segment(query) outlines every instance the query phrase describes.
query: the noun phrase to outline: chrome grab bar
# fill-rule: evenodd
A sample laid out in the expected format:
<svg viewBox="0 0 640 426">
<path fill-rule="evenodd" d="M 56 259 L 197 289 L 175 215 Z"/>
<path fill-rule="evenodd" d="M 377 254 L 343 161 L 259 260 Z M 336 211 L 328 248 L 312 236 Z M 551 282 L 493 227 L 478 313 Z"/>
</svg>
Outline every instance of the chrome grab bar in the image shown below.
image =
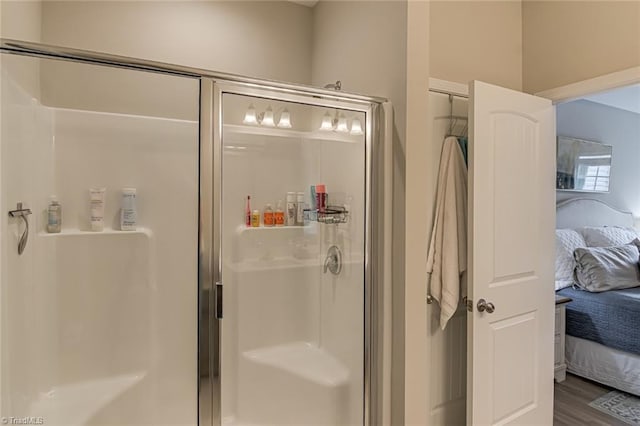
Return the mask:
<svg viewBox="0 0 640 426">
<path fill-rule="evenodd" d="M 29 230 L 29 223 L 27 217 L 28 215 L 32 214 L 31 209 L 23 208 L 23 203 L 18 201 L 16 210 L 8 211 L 10 217 L 17 218 L 19 217 L 22 218 L 25 224 L 25 229 L 20 238 L 18 244 L 18 254 L 21 255 L 24 251 L 28 240 Z"/>
</svg>

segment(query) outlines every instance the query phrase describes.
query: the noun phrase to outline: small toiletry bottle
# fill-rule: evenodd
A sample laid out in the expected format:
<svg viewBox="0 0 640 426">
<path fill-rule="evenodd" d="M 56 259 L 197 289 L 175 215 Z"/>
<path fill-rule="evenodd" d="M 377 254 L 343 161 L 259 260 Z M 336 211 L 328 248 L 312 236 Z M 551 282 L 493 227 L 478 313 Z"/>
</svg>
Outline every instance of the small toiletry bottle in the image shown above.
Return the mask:
<svg viewBox="0 0 640 426">
<path fill-rule="evenodd" d="M 266 206 L 263 213 L 263 218 L 264 226 L 267 227 L 273 227 L 275 224 L 275 216 L 271 204 L 266 204 Z"/>
<path fill-rule="evenodd" d="M 287 192 L 286 199 L 286 226 L 292 226 L 296 225 L 296 192 Z"/>
<path fill-rule="evenodd" d="M 296 217 L 295 224 L 298 226 L 303 226 L 304 224 L 304 209 L 305 205 L 304 198 L 304 192 L 298 192 L 297 194 L 296 205 Z"/>
<path fill-rule="evenodd" d="M 278 200 L 274 216 L 275 220 L 275 226 L 279 227 L 284 226 L 285 220 L 285 215 L 283 210 L 282 209 L 282 200 Z"/>
<path fill-rule="evenodd" d="M 316 207 L 319 212 L 325 212 L 327 205 L 327 196 L 325 186 L 324 184 L 319 184 L 317 185 L 316 186 Z"/>
<path fill-rule="evenodd" d="M 303 222 L 304 226 L 308 226 L 310 224 L 311 216 L 311 210 L 309 206 L 309 203 L 305 203 L 305 205 L 303 213 Z"/>
<path fill-rule="evenodd" d="M 245 213 L 245 224 L 247 227 L 251 227 L 252 226 L 252 222 L 251 218 L 252 214 L 250 206 L 250 196 L 247 196 L 247 199 Z"/>
<path fill-rule="evenodd" d="M 122 192 L 120 226 L 121 231 L 135 231 L 137 224 L 136 195 L 136 188 L 123 188 Z"/>
<path fill-rule="evenodd" d="M 104 216 L 105 206 L 106 188 L 90 188 L 90 212 L 91 230 L 95 232 L 102 232 L 104 229 Z"/>
<path fill-rule="evenodd" d="M 254 227 L 259 227 L 260 225 L 260 211 L 258 210 L 253 210 L 252 214 L 251 215 L 251 226 Z"/>
<path fill-rule="evenodd" d="M 316 189 L 314 185 L 310 186 L 310 199 L 311 203 L 309 205 L 309 220 L 312 221 L 317 221 L 317 198 Z"/>
<path fill-rule="evenodd" d="M 62 211 L 61 206 L 56 196 L 52 195 L 49 200 L 47 211 L 47 232 L 52 233 L 61 233 Z"/>
</svg>

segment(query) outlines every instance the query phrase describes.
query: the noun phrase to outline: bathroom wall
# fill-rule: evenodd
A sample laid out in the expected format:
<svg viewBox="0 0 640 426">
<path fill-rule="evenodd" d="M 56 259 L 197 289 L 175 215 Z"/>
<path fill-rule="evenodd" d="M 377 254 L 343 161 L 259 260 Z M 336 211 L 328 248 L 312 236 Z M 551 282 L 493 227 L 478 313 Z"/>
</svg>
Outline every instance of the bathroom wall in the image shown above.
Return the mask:
<svg viewBox="0 0 640 426">
<path fill-rule="evenodd" d="M 558 201 L 570 198 L 585 196 L 602 200 L 620 209 L 633 212 L 635 217 L 640 217 L 640 194 L 637 183 L 640 182 L 640 170 L 638 163 L 640 156 L 640 114 L 584 100 L 557 105 L 557 135 L 595 141 L 613 146 L 610 185 L 610 192 L 605 194 L 592 194 L 558 191 L 557 196 Z"/>
<path fill-rule="evenodd" d="M 405 173 L 407 81 L 407 1 L 320 1 L 314 8 L 314 21 L 312 71 L 312 84 L 321 85 L 338 80 L 342 81 L 343 90 L 376 95 L 389 99 L 393 104 L 394 111 L 393 146 L 393 260 L 393 342 L 387 341 L 389 355 L 393 351 L 392 357 L 387 356 L 386 362 L 393 358 L 393 374 L 388 371 L 391 366 L 380 366 L 384 379 L 392 386 L 384 387 L 386 393 L 377 405 L 385 422 L 402 425 L 404 416 L 404 291 Z M 391 328 L 391 320 L 387 326 Z M 389 410 L 391 404 L 394 408 Z"/>
<path fill-rule="evenodd" d="M 429 52 L 430 58 L 430 77 L 467 84 L 470 80 L 480 80 L 493 84 L 517 90 L 522 90 L 523 53 L 522 34 L 522 3 L 518 1 L 431 1 L 431 15 L 429 24 L 430 36 Z"/>
<path fill-rule="evenodd" d="M 42 1 L 16 1 L 4 0 L 0 2 L 0 37 L 5 38 L 11 38 L 36 42 L 40 41 L 41 35 L 41 17 Z M 39 97 L 39 67 L 33 65 L 33 62 L 15 61 L 7 61 L 5 69 L 10 72 L 17 84 L 33 97 Z"/>
<path fill-rule="evenodd" d="M 45 1 L 42 8 L 42 40 L 47 43 L 215 70 L 263 78 L 302 83 L 310 81 L 310 58 L 312 9 L 286 1 L 83 1 L 54 1 Z"/>
<path fill-rule="evenodd" d="M 78 48 L 262 78 L 307 84 L 311 77 L 311 49 L 312 9 L 286 1 L 120 1 L 116 2 L 106 1 L 46 1 L 42 7 L 42 41 L 49 44 Z M 171 88 L 158 89 L 156 83 L 147 77 L 131 77 L 123 80 L 103 69 L 96 69 L 90 76 L 80 75 L 71 65 L 61 62 L 49 62 L 42 71 L 43 104 L 61 107 L 127 113 L 128 104 L 114 101 L 110 95 L 110 87 L 125 86 L 136 103 L 129 109 L 155 116 L 186 118 L 192 113 Z"/>
<path fill-rule="evenodd" d="M 640 66 L 640 1 L 543 1 L 525 0 L 522 7 L 523 15 L 523 89 L 530 94 L 633 67 Z"/>
</svg>

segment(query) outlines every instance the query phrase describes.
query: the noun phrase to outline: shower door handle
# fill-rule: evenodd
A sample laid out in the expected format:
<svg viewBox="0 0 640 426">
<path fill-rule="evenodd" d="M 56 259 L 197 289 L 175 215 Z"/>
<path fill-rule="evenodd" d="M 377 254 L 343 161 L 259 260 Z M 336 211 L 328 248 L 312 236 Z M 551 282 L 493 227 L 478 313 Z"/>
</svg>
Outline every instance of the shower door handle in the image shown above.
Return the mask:
<svg viewBox="0 0 640 426">
<path fill-rule="evenodd" d="M 217 319 L 222 319 L 223 317 L 223 287 L 222 282 L 216 282 L 215 287 L 215 314 Z"/>
</svg>

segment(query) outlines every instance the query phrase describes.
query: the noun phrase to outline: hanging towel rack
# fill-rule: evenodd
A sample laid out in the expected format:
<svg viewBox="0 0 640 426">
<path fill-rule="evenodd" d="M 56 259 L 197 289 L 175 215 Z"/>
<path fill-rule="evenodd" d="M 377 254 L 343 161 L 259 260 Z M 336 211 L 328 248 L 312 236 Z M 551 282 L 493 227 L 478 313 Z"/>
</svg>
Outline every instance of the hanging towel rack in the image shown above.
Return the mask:
<svg viewBox="0 0 640 426">
<path fill-rule="evenodd" d="M 468 122 L 468 118 L 463 116 L 458 116 L 453 114 L 453 106 L 454 94 L 448 93 L 449 109 L 449 130 L 445 137 L 453 136 L 458 137 L 467 137 Z M 458 124 L 458 120 L 464 122 L 464 125 L 460 134 L 454 133 L 455 128 Z"/>
<path fill-rule="evenodd" d="M 454 98 L 466 99 L 470 96 L 441 89 L 431 88 L 430 87 L 429 92 L 441 94 L 448 96 L 449 104 L 449 128 L 447 134 L 444 136 L 466 137 L 468 130 L 468 119 L 466 116 L 454 115 L 453 112 L 453 104 Z M 464 123 L 460 134 L 453 133 L 458 125 L 458 121 Z"/>
<path fill-rule="evenodd" d="M 28 240 L 29 232 L 29 224 L 27 216 L 32 214 L 31 209 L 23 208 L 23 203 L 18 201 L 16 209 L 8 212 L 9 216 L 15 218 L 22 218 L 25 224 L 25 229 L 22 234 L 19 240 L 18 245 L 18 254 L 20 255 L 24 252 Z"/>
</svg>

